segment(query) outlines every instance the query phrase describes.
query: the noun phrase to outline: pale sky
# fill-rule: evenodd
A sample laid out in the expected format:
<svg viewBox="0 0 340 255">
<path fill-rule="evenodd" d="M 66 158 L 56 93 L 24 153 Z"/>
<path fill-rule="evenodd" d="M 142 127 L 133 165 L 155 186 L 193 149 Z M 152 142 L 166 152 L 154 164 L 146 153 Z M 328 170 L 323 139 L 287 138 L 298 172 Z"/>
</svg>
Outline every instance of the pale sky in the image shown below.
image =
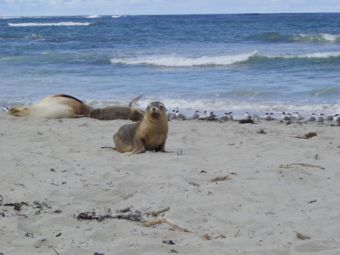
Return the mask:
<svg viewBox="0 0 340 255">
<path fill-rule="evenodd" d="M 0 16 L 38 16 L 61 15 L 109 15 L 118 14 L 122 15 L 155 14 L 200 14 L 223 13 L 272 13 L 295 12 L 340 12 L 340 0 L 0 0 Z"/>
</svg>

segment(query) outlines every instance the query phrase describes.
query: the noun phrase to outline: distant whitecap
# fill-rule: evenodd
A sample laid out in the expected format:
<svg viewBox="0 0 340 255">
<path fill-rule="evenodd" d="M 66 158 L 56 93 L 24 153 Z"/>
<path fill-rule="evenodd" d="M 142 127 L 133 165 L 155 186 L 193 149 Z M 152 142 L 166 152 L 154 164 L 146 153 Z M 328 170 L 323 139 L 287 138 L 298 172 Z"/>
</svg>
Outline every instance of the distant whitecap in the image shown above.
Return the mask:
<svg viewBox="0 0 340 255">
<path fill-rule="evenodd" d="M 90 16 L 86 16 L 86 18 L 90 19 L 94 19 L 102 17 L 99 15 L 88 15 Z"/>
<path fill-rule="evenodd" d="M 46 23 L 36 23 L 30 22 L 28 23 L 8 23 L 8 26 L 13 27 L 39 27 L 56 26 L 87 26 L 92 25 L 92 23 L 86 22 L 64 22 Z"/>
</svg>

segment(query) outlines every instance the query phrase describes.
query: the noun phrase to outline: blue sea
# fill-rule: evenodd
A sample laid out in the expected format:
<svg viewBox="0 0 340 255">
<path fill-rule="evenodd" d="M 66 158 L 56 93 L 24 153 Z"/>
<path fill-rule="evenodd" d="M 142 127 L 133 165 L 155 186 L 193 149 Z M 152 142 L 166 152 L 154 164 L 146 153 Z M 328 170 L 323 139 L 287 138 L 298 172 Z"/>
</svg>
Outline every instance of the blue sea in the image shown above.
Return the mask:
<svg viewBox="0 0 340 255">
<path fill-rule="evenodd" d="M 115 103 L 126 104 L 131 99 L 142 94 L 141 107 L 151 100 L 162 100 L 169 109 L 177 107 L 186 111 L 192 111 L 198 109 L 221 111 L 249 111 L 253 112 L 276 111 L 324 112 L 335 113 L 340 111 L 340 14 L 263 14 L 217 15 L 131 16 L 106 16 L 42 17 L 0 17 L 0 107 L 34 103 L 48 95 L 59 93 L 71 94 L 96 106 L 103 106 Z"/>
</svg>

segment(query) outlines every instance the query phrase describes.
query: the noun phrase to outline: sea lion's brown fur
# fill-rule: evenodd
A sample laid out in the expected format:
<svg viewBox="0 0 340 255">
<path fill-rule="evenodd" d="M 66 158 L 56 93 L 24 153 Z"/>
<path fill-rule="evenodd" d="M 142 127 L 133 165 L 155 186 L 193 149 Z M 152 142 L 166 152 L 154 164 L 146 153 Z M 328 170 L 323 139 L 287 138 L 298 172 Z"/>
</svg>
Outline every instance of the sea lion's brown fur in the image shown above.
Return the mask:
<svg viewBox="0 0 340 255">
<path fill-rule="evenodd" d="M 124 120 L 128 119 L 134 121 L 138 121 L 142 119 L 144 114 L 145 113 L 141 110 L 134 108 L 127 107 L 121 106 L 112 106 L 108 107 L 99 109 L 95 109 L 90 113 L 90 117 L 93 118 L 101 120 L 109 120 L 124 119 Z"/>
<path fill-rule="evenodd" d="M 124 153 L 125 152 L 131 152 L 131 154 L 137 154 L 145 152 L 147 150 L 152 150 L 165 152 L 165 145 L 167 137 L 168 131 L 168 120 L 165 106 L 160 102 L 151 102 L 148 106 L 142 120 L 136 123 L 128 124 L 124 125 L 114 134 L 113 138 L 117 151 Z"/>
<path fill-rule="evenodd" d="M 90 117 L 93 118 L 101 120 L 109 120 L 124 119 L 124 120 L 128 119 L 134 121 L 141 121 L 144 115 L 144 111 L 140 110 L 141 109 L 132 108 L 132 105 L 138 101 L 142 96 L 138 96 L 130 101 L 128 107 L 120 106 L 111 106 L 104 108 L 95 109 L 91 112 Z"/>
<path fill-rule="evenodd" d="M 64 94 L 60 94 L 58 95 L 50 96 L 45 98 L 36 104 L 29 107 L 14 107 L 9 110 L 9 114 L 19 117 L 27 116 L 32 117 L 55 118 L 69 118 L 86 117 L 90 115 L 90 113 L 93 109 L 89 106 L 80 100 L 72 96 Z"/>
</svg>

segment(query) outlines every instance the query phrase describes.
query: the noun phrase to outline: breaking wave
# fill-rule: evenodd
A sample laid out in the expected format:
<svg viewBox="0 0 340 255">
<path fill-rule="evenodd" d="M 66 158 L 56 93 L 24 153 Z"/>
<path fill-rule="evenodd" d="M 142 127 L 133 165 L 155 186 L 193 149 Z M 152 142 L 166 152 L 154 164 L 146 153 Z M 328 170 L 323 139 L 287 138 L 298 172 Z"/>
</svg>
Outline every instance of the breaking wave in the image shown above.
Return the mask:
<svg viewBox="0 0 340 255">
<path fill-rule="evenodd" d="M 166 55 L 158 55 L 120 58 L 113 58 L 107 53 L 85 52 L 66 52 L 60 53 L 50 52 L 46 52 L 42 54 L 35 55 L 5 56 L 0 57 L 0 62 L 15 63 L 36 63 L 40 62 L 49 63 L 80 64 L 107 65 L 126 65 L 159 67 L 172 68 L 201 68 L 208 67 L 229 66 L 246 64 L 255 65 L 270 64 L 270 65 L 286 61 L 303 61 L 303 64 L 309 63 L 315 63 L 319 64 L 323 63 L 333 63 L 337 64 L 340 60 L 340 52 L 323 52 L 309 53 L 297 55 L 290 54 L 282 55 L 268 55 L 260 54 L 255 51 L 253 52 L 234 55 L 212 56 L 204 56 L 195 58 L 182 56 Z M 44 41 L 45 39 L 42 35 L 33 33 L 33 34 L 25 37 L 25 39 L 36 41 Z"/>
<path fill-rule="evenodd" d="M 340 52 L 319 52 L 296 55 L 291 54 L 281 55 L 262 55 L 254 51 L 254 52 L 235 55 L 213 56 L 205 56 L 197 58 L 184 57 L 180 56 L 153 56 L 130 58 L 111 58 L 111 64 L 132 65 L 146 65 L 162 67 L 193 67 L 216 66 L 227 66 L 241 63 L 252 62 L 275 61 L 285 60 L 304 59 L 308 60 L 311 59 L 340 59 Z"/>
<path fill-rule="evenodd" d="M 221 66 L 230 65 L 247 61 L 248 60 L 256 55 L 256 51 L 253 52 L 235 55 L 215 56 L 205 56 L 197 58 L 184 57 L 176 56 L 152 56 L 148 57 L 126 58 L 112 58 L 111 61 L 112 64 L 138 65 L 147 65 L 169 67 L 184 67 L 207 66 Z"/>
</svg>

